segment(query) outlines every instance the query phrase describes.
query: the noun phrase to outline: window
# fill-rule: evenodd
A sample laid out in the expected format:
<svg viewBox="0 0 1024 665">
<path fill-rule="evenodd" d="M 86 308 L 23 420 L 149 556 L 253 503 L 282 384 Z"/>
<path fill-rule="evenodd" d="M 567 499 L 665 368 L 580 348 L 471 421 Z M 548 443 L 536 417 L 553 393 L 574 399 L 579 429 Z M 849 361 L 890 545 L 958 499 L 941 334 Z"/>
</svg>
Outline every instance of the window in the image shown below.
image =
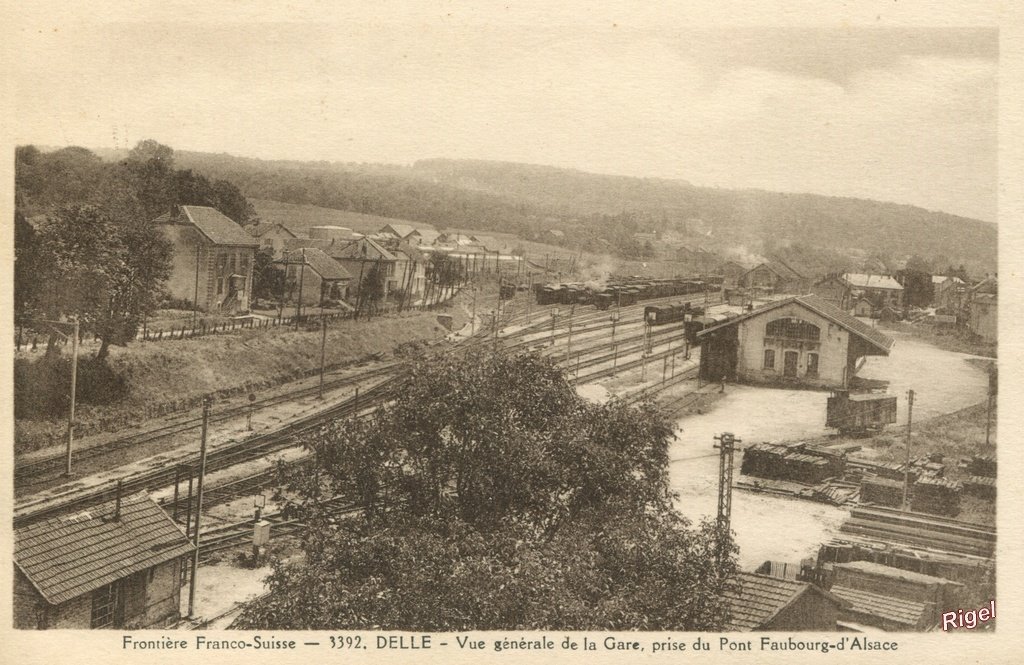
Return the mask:
<svg viewBox="0 0 1024 665">
<path fill-rule="evenodd" d="M 771 349 L 766 349 L 764 352 L 764 369 L 774 369 L 775 365 L 775 351 Z"/>
<path fill-rule="evenodd" d="M 95 629 L 102 628 L 111 627 L 114 622 L 117 596 L 116 582 L 100 588 L 93 592 L 92 598 L 91 617 L 90 627 Z"/>
<path fill-rule="evenodd" d="M 818 373 L 818 361 L 819 357 L 817 353 L 808 353 L 807 358 L 807 364 L 806 375 L 812 377 L 817 377 Z"/>
<path fill-rule="evenodd" d="M 789 339 L 793 340 L 818 341 L 820 337 L 820 329 L 815 325 L 801 319 L 795 318 L 783 318 L 769 322 L 766 326 L 766 336 L 769 337 Z"/>
</svg>

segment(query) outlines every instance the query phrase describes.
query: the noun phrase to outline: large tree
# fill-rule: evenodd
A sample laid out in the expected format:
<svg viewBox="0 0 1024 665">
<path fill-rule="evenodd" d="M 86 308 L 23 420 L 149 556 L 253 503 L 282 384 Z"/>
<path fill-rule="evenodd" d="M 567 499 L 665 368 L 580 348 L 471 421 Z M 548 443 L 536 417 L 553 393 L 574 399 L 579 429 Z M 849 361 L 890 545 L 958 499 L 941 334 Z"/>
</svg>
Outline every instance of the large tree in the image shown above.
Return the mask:
<svg viewBox="0 0 1024 665">
<path fill-rule="evenodd" d="M 111 344 L 124 345 L 134 337 L 143 317 L 155 308 L 163 281 L 169 276 L 171 249 L 169 243 L 156 228 L 147 222 L 136 220 L 115 220 L 109 212 L 95 206 L 69 206 L 48 217 L 39 229 L 37 263 L 44 267 L 38 277 L 45 286 L 38 298 L 40 310 L 50 319 L 77 317 L 85 330 L 90 330 L 100 337 L 101 344 L 96 357 L 101 360 L 107 356 Z"/>
<path fill-rule="evenodd" d="M 302 563 L 275 565 L 268 596 L 247 606 L 234 626 L 248 629 L 521 630 L 714 630 L 723 626 L 727 611 L 722 596 L 735 569 L 732 546 L 707 522 L 695 530 L 674 510 L 668 477 L 670 428 L 649 404 L 637 409 L 615 402 L 600 406 L 583 401 L 551 362 L 538 356 L 477 353 L 458 358 L 451 356 L 418 363 L 392 403 L 365 420 L 336 421 L 307 442 L 314 455 L 313 469 L 285 473 L 287 489 L 306 528 Z M 342 518 L 326 499 L 343 496 L 360 506 L 359 513 Z"/>
</svg>

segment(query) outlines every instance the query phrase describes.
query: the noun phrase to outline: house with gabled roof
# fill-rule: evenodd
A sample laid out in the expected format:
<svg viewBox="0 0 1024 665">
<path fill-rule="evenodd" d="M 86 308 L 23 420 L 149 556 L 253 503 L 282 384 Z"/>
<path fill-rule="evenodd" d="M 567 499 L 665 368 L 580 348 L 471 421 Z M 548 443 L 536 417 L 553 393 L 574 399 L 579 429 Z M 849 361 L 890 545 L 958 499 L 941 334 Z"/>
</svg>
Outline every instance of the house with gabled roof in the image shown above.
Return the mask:
<svg viewBox="0 0 1024 665">
<path fill-rule="evenodd" d="M 14 533 L 14 625 L 22 629 L 127 629 L 165 626 L 179 618 L 182 561 L 195 550 L 182 528 L 144 492 L 15 527 Z"/>
<path fill-rule="evenodd" d="M 701 346 L 700 377 L 707 381 L 729 381 L 828 388 L 847 387 L 865 357 L 888 355 L 894 343 L 892 339 L 815 294 L 779 299 L 696 333 Z"/>
<path fill-rule="evenodd" d="M 274 262 L 285 271 L 285 282 L 289 300 L 293 302 L 299 301 L 303 305 L 317 305 L 327 300 L 347 300 L 351 275 L 343 266 L 317 247 L 303 247 L 285 251 L 281 258 Z"/>
<path fill-rule="evenodd" d="M 268 249 L 272 252 L 275 257 L 279 257 L 284 250 L 286 241 L 297 239 L 299 236 L 290 229 L 282 224 L 278 223 L 269 224 L 257 222 L 244 227 L 259 243 L 261 250 Z"/>
<path fill-rule="evenodd" d="M 786 264 L 778 260 L 772 260 L 758 265 L 741 275 L 738 281 L 740 286 L 751 291 L 769 294 L 801 294 L 807 292 L 808 282 L 804 276 Z"/>
<path fill-rule="evenodd" d="M 379 229 L 378 233 L 391 235 L 398 239 L 405 239 L 411 235 L 416 231 L 416 228 L 410 224 L 391 222 Z"/>
<path fill-rule="evenodd" d="M 164 286 L 172 297 L 192 303 L 198 310 L 231 313 L 249 311 L 253 264 L 259 242 L 241 226 L 212 207 L 181 205 L 153 221 L 171 242 L 173 250 L 171 274 Z"/>
<path fill-rule="evenodd" d="M 350 290 L 357 293 L 375 269 L 382 271 L 386 297 L 394 278 L 398 258 L 380 243 L 368 236 L 339 247 L 336 246 L 329 251 L 329 255 L 343 267 L 352 278 Z"/>
<path fill-rule="evenodd" d="M 433 246 L 437 241 L 441 234 L 440 232 L 434 229 L 422 228 L 417 228 L 410 235 L 405 237 L 408 242 L 420 246 Z"/>
<path fill-rule="evenodd" d="M 904 287 L 894 278 L 889 275 L 883 275 L 860 273 L 844 273 L 841 277 L 850 288 L 851 297 L 853 302 L 865 298 L 869 300 L 877 310 L 888 305 L 898 308 L 902 307 Z"/>
<path fill-rule="evenodd" d="M 729 609 L 730 619 L 725 629 L 729 631 L 815 631 L 828 632 L 836 630 L 840 610 L 848 605 L 843 599 L 810 583 L 753 573 L 740 572 L 737 576 L 734 584 L 724 593 Z"/>
</svg>

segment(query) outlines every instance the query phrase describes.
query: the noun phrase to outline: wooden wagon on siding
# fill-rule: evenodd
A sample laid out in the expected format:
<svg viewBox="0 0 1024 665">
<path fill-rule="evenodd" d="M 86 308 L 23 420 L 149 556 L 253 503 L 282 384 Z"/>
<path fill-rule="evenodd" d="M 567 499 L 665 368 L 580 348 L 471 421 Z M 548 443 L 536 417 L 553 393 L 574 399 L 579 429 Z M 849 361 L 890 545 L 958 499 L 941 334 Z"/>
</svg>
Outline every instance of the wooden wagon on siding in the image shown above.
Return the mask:
<svg viewBox="0 0 1024 665">
<path fill-rule="evenodd" d="M 838 429 L 842 435 L 864 435 L 870 432 L 881 430 L 886 425 L 895 423 L 897 414 L 897 396 L 875 393 L 852 394 L 847 390 L 834 390 L 827 403 L 826 426 Z"/>
</svg>

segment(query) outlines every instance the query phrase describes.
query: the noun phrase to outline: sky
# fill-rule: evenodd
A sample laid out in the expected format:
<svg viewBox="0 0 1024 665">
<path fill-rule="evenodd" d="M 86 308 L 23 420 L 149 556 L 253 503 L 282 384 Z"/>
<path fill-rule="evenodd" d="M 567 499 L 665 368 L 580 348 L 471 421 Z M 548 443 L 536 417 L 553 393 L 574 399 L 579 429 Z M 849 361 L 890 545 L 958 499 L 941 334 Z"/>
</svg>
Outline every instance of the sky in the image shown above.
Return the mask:
<svg viewBox="0 0 1024 665">
<path fill-rule="evenodd" d="M 12 85 L 14 142 L 118 148 L 151 137 L 176 149 L 223 152 L 257 158 L 402 163 L 433 157 L 490 159 L 553 165 L 603 173 L 683 179 L 698 185 L 863 197 L 906 203 L 990 221 L 996 221 L 999 33 L 995 28 L 817 27 L 694 27 L 674 14 L 639 22 L 587 21 L 417 20 L 393 11 L 385 16 L 227 16 L 182 20 L 180 15 L 113 16 L 73 22 L 36 17 L 15 34 L 20 57 Z"/>
</svg>

